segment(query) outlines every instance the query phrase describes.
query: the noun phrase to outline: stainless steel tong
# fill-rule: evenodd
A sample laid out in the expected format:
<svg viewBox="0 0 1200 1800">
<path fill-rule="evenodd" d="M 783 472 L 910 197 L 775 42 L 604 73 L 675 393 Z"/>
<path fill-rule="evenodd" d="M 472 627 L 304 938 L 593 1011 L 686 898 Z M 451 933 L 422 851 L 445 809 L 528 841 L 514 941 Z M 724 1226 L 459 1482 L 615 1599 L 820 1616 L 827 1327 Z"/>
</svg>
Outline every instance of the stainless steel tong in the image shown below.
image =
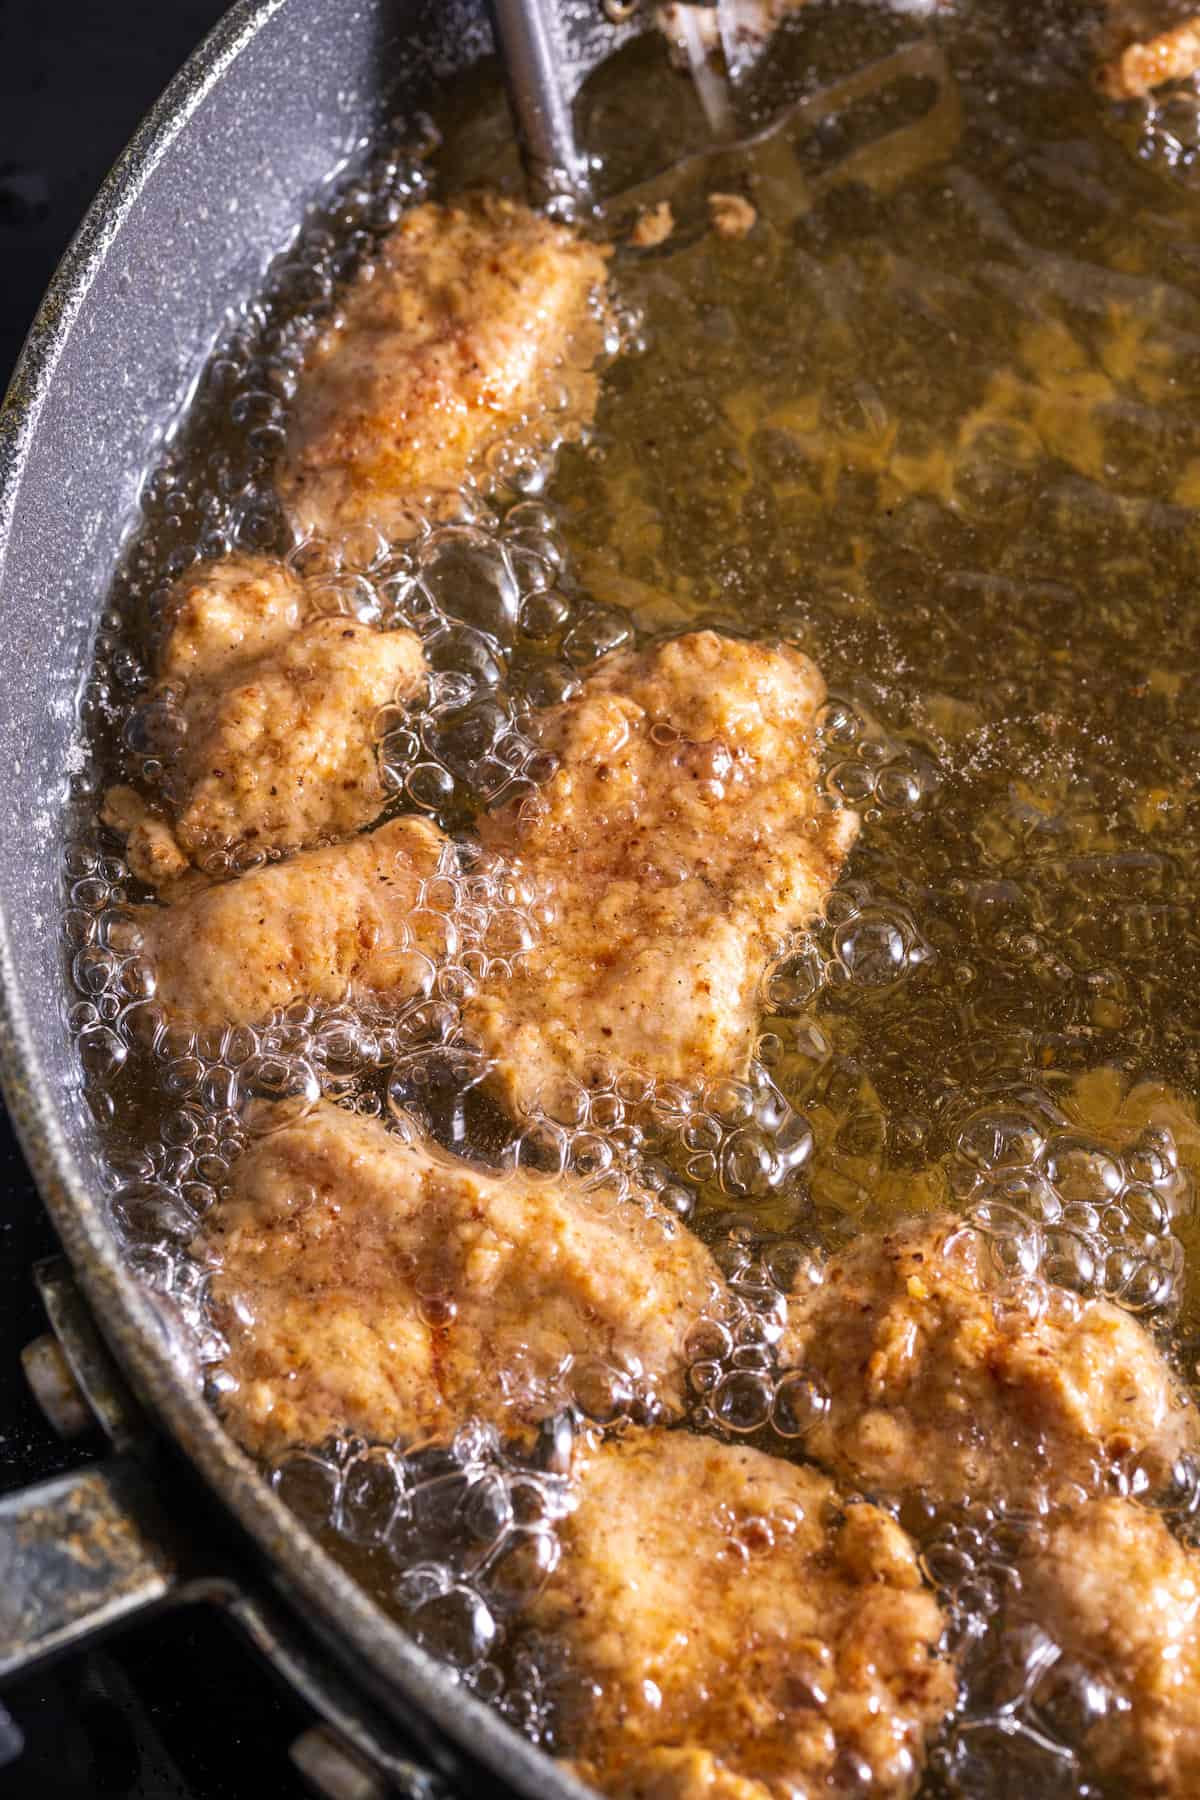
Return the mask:
<svg viewBox="0 0 1200 1800">
<path fill-rule="evenodd" d="M 658 24 L 674 36 L 677 53 L 689 66 L 716 145 L 733 137 L 733 119 L 724 76 L 714 65 L 713 51 L 721 46 L 722 20 L 737 26 L 739 39 L 768 33 L 778 0 L 688 0 L 683 4 L 659 6 L 651 0 L 490 0 L 490 9 L 534 202 L 548 204 L 569 216 L 587 210 L 592 198 L 592 170 L 587 152 L 575 135 L 574 103 L 585 80 L 599 64 L 634 37 Z"/>
<path fill-rule="evenodd" d="M 567 20 L 559 0 L 491 0 L 491 10 L 527 171 L 535 199 L 584 203 L 588 190 L 587 160 L 576 142 L 572 109 L 579 81 Z"/>
</svg>

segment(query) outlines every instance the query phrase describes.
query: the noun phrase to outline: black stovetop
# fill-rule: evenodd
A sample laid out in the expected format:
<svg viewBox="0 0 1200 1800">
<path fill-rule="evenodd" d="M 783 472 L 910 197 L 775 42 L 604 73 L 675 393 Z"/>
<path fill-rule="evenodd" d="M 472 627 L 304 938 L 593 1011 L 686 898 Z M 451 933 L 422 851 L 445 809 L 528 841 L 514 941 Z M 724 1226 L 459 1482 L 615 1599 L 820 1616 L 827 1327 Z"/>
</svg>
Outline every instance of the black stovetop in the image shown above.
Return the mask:
<svg viewBox="0 0 1200 1800">
<path fill-rule="evenodd" d="M 287 1760 L 287 1746 L 310 1719 L 216 1617 L 193 1610 L 134 1628 L 98 1650 L 70 1658 L 12 1688 L 3 1697 L 25 1741 L 24 1754 L 0 1769 L 0 1800 L 256 1800 L 298 1800 L 309 1791 Z M 51 272 L 108 168 L 168 79 L 224 10 L 222 0 L 0 0 L 0 389 L 5 383 Z M 20 1375 L 19 1349 L 46 1326 L 30 1277 L 31 1263 L 55 1250 L 54 1238 L 6 1119 L 0 1114 L 0 1492 L 39 1480 L 82 1460 L 89 1451 L 65 1448 L 41 1419 Z M 7 1733 L 0 1717 L 0 1761 Z"/>
</svg>

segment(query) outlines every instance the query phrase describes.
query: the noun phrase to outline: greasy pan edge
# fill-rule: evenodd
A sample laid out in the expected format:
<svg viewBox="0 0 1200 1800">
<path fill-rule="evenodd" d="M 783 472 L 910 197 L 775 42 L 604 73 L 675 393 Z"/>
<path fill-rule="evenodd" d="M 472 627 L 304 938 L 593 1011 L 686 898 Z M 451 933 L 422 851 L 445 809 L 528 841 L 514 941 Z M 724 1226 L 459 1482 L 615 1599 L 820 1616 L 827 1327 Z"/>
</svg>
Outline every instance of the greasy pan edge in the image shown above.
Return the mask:
<svg viewBox="0 0 1200 1800">
<path fill-rule="evenodd" d="M 154 1307 L 122 1262 L 99 1204 L 72 1150 L 48 1076 L 37 1055 L 18 976 L 12 921 L 0 907 L 0 1084 L 34 1178 L 106 1338 L 141 1397 L 268 1560 L 277 1585 L 313 1611 L 344 1657 L 361 1662 L 385 1702 L 390 1689 L 400 1719 L 423 1714 L 519 1790 L 533 1796 L 583 1797 L 587 1791 L 458 1685 L 412 1642 L 304 1530 L 225 1431 L 171 1354 Z M 165 90 L 106 179 L 53 277 L 21 353 L 0 417 L 0 578 L 4 574 L 18 489 L 43 406 L 74 319 L 128 212 L 163 154 L 239 56 L 289 0 L 239 0 Z"/>
</svg>

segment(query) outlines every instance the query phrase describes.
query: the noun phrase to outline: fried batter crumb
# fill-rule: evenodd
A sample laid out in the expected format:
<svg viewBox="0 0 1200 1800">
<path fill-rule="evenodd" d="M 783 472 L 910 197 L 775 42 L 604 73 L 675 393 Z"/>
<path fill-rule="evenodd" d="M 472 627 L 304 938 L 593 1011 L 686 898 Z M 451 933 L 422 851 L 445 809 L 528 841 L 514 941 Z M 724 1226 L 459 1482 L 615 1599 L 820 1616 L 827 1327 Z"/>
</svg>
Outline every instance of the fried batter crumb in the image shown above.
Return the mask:
<svg viewBox="0 0 1200 1800">
<path fill-rule="evenodd" d="M 675 220 L 670 204 L 664 201 L 656 205 L 642 210 L 630 234 L 629 242 L 637 248 L 651 248 L 659 246 L 671 236 L 675 228 Z"/>
<path fill-rule="evenodd" d="M 747 236 L 757 221 L 757 212 L 753 205 L 743 196 L 731 193 L 712 192 L 708 197 L 708 204 L 713 226 L 720 237 L 737 240 Z"/>
<path fill-rule="evenodd" d="M 1099 87 L 1110 99 L 1124 100 L 1141 98 L 1167 82 L 1192 76 L 1200 67 L 1200 14 L 1195 14 L 1173 28 L 1152 36 L 1136 39 L 1101 65 L 1097 78 Z"/>
</svg>

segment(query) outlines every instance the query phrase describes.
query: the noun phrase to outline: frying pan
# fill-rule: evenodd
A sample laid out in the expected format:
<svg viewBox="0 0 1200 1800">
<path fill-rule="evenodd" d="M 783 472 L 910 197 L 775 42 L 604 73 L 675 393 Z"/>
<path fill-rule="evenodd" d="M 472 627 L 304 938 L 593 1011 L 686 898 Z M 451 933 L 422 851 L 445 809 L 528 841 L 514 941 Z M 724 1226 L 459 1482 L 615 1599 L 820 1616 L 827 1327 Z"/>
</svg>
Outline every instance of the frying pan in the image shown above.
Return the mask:
<svg viewBox="0 0 1200 1800">
<path fill-rule="evenodd" d="M 8 847 L 0 865 L 0 1077 L 23 1147 L 70 1260 L 39 1276 L 57 1342 L 42 1346 L 108 1434 L 110 1454 L 70 1475 L 0 1502 L 0 1676 L 11 1675 L 147 1608 L 201 1600 L 222 1605 L 373 1772 L 378 1792 L 493 1794 L 581 1800 L 584 1790 L 427 1657 L 311 1538 L 219 1426 L 174 1345 L 169 1323 L 120 1259 L 103 1210 L 98 1148 L 66 1029 L 58 889 L 69 770 L 77 739 L 76 696 L 91 658 L 95 624 L 135 506 L 138 480 L 230 308 L 256 288 L 269 258 L 289 240 L 309 194 L 380 124 L 492 51 L 490 27 L 480 0 L 240 0 L 168 89 L 101 190 L 40 308 L 0 418 L 0 766 Z M 568 94 L 638 26 L 610 24 L 596 0 L 566 0 L 558 15 Z M 350 1794 L 353 1769 L 335 1756 L 324 1767 L 326 1792 Z"/>
</svg>

